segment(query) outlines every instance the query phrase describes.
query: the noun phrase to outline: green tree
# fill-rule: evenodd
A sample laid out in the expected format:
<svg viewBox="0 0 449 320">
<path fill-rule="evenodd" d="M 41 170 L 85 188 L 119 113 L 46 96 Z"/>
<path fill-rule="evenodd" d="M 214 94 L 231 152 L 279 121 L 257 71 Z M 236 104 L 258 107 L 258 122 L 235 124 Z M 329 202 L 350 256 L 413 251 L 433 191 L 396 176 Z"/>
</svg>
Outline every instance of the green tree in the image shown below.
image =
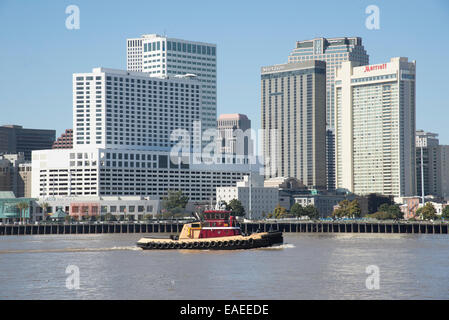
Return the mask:
<svg viewBox="0 0 449 320">
<path fill-rule="evenodd" d="M 319 213 L 317 208 L 315 206 L 311 205 L 307 205 L 304 209 L 305 215 L 309 217 L 309 219 L 317 219 L 319 217 Z"/>
<path fill-rule="evenodd" d="M 232 211 L 232 214 L 235 216 L 245 216 L 245 210 L 240 200 L 236 199 L 233 199 L 226 205 L 226 209 Z"/>
<path fill-rule="evenodd" d="M 297 217 L 301 217 L 305 215 L 305 211 L 303 207 L 298 203 L 294 203 L 290 209 L 290 213 L 294 216 Z"/>
<path fill-rule="evenodd" d="M 449 219 L 449 205 L 446 205 L 443 210 L 442 213 L 442 218 L 447 219 Z"/>
<path fill-rule="evenodd" d="M 368 217 L 380 220 L 388 220 L 399 219 L 403 219 L 403 213 L 398 205 L 390 205 L 386 203 L 380 205 L 377 212 L 373 214 L 368 215 Z"/>
<path fill-rule="evenodd" d="M 163 214 L 164 217 L 178 216 L 182 216 L 189 200 L 187 196 L 183 195 L 181 190 L 176 191 L 172 190 L 168 190 L 168 196 L 162 199 L 162 207 L 164 211 Z"/>
<path fill-rule="evenodd" d="M 419 215 L 420 216 L 422 220 L 435 220 L 439 217 L 436 214 L 436 210 L 432 204 L 433 203 L 428 202 L 422 207 L 417 210 L 417 215 Z"/>
<path fill-rule="evenodd" d="M 357 200 L 352 200 L 354 201 L 351 201 L 348 209 L 349 211 L 349 217 L 353 217 L 353 218 L 362 216 L 361 215 L 361 209 L 359 204 Z"/>
</svg>

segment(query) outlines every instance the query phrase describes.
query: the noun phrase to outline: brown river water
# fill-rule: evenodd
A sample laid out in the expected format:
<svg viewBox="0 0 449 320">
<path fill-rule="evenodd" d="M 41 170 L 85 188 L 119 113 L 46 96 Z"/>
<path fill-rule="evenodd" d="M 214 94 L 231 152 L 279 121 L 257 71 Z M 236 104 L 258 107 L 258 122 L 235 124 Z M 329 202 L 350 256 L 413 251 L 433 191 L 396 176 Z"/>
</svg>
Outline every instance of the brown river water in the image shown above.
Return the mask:
<svg viewBox="0 0 449 320">
<path fill-rule="evenodd" d="M 0 236 L 0 299 L 200 299 L 449 299 L 449 235 L 369 234 L 284 234 L 284 245 L 271 248 L 229 251 L 208 251 L 174 250 L 145 251 L 135 247 L 135 243 L 143 234 L 101 234 L 93 235 L 4 236 Z M 79 289 L 67 285 L 67 279 L 73 275 L 73 265 L 79 272 Z M 371 275 L 372 266 L 378 270 L 377 286 L 366 284 Z"/>
</svg>

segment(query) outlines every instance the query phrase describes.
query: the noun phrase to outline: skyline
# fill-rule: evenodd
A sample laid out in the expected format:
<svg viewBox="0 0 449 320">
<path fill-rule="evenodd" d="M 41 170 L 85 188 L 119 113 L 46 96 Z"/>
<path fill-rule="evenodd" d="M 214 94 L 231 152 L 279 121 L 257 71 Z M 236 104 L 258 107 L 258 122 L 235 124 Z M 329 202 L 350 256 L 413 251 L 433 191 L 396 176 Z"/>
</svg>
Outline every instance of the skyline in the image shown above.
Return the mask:
<svg viewBox="0 0 449 320">
<path fill-rule="evenodd" d="M 107 8 L 103 8 L 104 0 L 93 3 L 82 1 L 63 1 L 57 4 L 46 1 L 35 3 L 20 3 L 5 1 L 0 4 L 0 38 L 5 48 L 0 54 L 0 69 L 5 76 L 0 78 L 2 93 L 1 109 L 10 111 L 8 117 L 2 117 L 0 124 L 17 124 L 29 128 L 57 129 L 57 136 L 72 126 L 72 73 L 88 72 L 94 67 L 116 68 L 126 70 L 126 39 L 150 33 L 165 34 L 170 37 L 217 44 L 217 115 L 224 113 L 242 113 L 248 115 L 255 129 L 260 128 L 260 68 L 264 66 L 286 63 L 297 41 L 321 37 L 360 36 L 370 58 L 370 64 L 384 63 L 392 58 L 401 56 L 417 61 L 417 128 L 439 134 L 440 144 L 449 144 L 449 130 L 445 130 L 444 115 L 449 116 L 444 94 L 448 82 L 443 72 L 445 59 L 449 50 L 449 44 L 436 40 L 445 36 L 444 30 L 449 26 L 449 2 L 435 1 L 426 5 L 404 7 L 405 1 L 390 3 L 367 1 L 343 4 L 326 1 L 312 3 L 283 2 L 289 6 L 274 8 L 268 7 L 266 2 L 258 2 L 258 7 L 254 7 L 254 2 L 238 4 L 242 11 L 236 11 L 236 1 L 229 5 L 201 1 L 191 4 L 176 2 L 177 10 L 171 11 L 169 16 L 163 11 L 168 9 L 157 3 L 133 2 L 134 6 L 128 4 L 108 3 Z M 368 30 L 365 26 L 365 8 L 372 3 L 380 7 L 380 30 Z M 65 29 L 65 7 L 75 3 L 80 9 L 80 30 Z M 320 20 L 314 15 L 302 16 L 299 12 L 315 12 L 320 9 Z M 273 24 L 266 24 L 267 19 L 273 19 Z M 188 17 L 182 12 L 190 12 Z M 214 17 L 213 12 L 221 14 Z"/>
</svg>

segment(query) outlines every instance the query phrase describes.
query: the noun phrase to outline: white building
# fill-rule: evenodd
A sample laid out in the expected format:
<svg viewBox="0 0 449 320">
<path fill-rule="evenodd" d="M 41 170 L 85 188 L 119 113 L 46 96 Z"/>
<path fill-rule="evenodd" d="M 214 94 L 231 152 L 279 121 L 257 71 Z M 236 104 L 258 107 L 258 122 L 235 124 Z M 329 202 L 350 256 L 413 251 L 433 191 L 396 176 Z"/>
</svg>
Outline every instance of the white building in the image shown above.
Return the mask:
<svg viewBox="0 0 449 320">
<path fill-rule="evenodd" d="M 197 76 L 201 84 L 202 89 L 202 104 L 201 117 L 203 129 L 212 128 L 216 128 L 216 98 L 217 94 L 216 83 L 217 83 L 216 68 L 217 63 L 216 58 L 216 46 L 215 44 L 171 38 L 155 34 L 146 34 L 138 38 L 127 39 L 127 70 L 147 73 L 156 77 L 192 74 Z"/>
<path fill-rule="evenodd" d="M 73 78 L 73 139 L 74 147 L 81 146 L 95 146 L 101 148 L 116 148 L 150 150 L 163 150 L 168 151 L 178 141 L 170 141 L 170 134 L 176 129 L 184 129 L 190 132 L 192 137 L 195 137 L 194 122 L 201 120 L 201 84 L 193 77 L 183 77 L 157 78 L 145 73 L 103 68 L 94 68 L 90 73 L 74 73 Z"/>
<path fill-rule="evenodd" d="M 372 193 L 399 196 L 411 196 L 416 194 L 415 145 L 415 111 L 416 107 L 415 96 L 415 84 L 416 62 L 408 62 L 408 58 L 392 58 L 390 62 L 377 65 L 359 66 L 354 62 L 343 62 L 341 68 L 337 70 L 335 86 L 336 90 L 336 176 L 337 188 L 343 188 L 360 195 Z"/>
<path fill-rule="evenodd" d="M 245 176 L 242 181 L 237 182 L 235 186 L 225 187 L 217 187 L 216 190 L 217 204 L 221 201 L 226 201 L 228 204 L 231 200 L 235 199 L 239 200 L 242 204 L 245 210 L 245 216 L 249 218 L 261 218 L 273 212 L 279 201 L 279 193 L 278 188 L 264 187 L 263 176 L 254 174 L 251 178 L 252 184 L 250 189 L 249 176 Z M 251 211 L 249 201 L 250 197 L 251 192 Z"/>
<path fill-rule="evenodd" d="M 225 159 L 224 164 L 221 157 L 213 155 L 211 164 L 204 163 L 190 152 L 201 147 L 201 133 L 194 123 L 201 119 L 201 87 L 196 79 L 188 76 L 159 78 L 146 73 L 99 68 L 95 68 L 91 73 L 74 73 L 73 80 L 74 148 L 70 149 L 39 150 L 32 154 L 32 197 L 136 196 L 147 196 L 159 199 L 167 195 L 168 190 L 181 190 L 189 197 L 191 202 L 209 202 L 214 200 L 216 186 L 231 186 L 248 174 L 249 169 L 248 162 L 243 159 Z M 175 140 L 171 140 L 172 131 L 181 129 L 187 132 L 190 138 L 186 146 L 187 153 L 171 153 L 172 149 L 178 141 L 179 135 L 174 135 Z M 260 168 L 254 165 L 250 168 L 256 171 Z"/>
</svg>

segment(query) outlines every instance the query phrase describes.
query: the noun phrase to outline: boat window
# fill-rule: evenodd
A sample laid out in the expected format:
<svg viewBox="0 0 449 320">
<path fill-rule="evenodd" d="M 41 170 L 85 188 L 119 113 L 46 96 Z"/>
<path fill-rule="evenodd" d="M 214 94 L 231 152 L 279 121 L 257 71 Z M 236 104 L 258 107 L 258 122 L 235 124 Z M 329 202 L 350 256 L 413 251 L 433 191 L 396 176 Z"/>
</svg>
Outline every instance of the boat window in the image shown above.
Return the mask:
<svg viewBox="0 0 449 320">
<path fill-rule="evenodd" d="M 192 228 L 196 228 L 200 227 L 200 224 L 192 224 Z"/>
</svg>

